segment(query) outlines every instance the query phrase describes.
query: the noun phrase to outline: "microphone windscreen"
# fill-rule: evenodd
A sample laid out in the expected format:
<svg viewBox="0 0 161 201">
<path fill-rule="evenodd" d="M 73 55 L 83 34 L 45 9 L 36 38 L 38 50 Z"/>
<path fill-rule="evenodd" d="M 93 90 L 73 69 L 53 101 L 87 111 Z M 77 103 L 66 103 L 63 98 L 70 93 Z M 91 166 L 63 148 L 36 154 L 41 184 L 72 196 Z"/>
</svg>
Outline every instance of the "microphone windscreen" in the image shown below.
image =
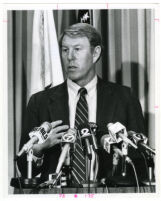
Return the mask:
<svg viewBox="0 0 161 201">
<path fill-rule="evenodd" d="M 108 123 L 107 126 L 108 131 L 110 127 L 110 126 L 114 125 L 114 123 Z"/>
<path fill-rule="evenodd" d="M 61 142 L 64 143 L 74 143 L 76 140 L 76 133 L 77 133 L 76 129 L 73 129 L 72 128 L 68 129 L 68 130 L 62 137 Z"/>
<path fill-rule="evenodd" d="M 107 138 L 109 138 L 109 135 L 107 134 L 105 135 L 103 135 L 100 140 L 100 143 L 103 148 L 104 146 L 104 144 Z"/>
<path fill-rule="evenodd" d="M 79 132 L 81 137 L 84 138 L 91 136 L 91 132 L 89 124 L 81 124 L 78 126 L 78 130 Z"/>
<path fill-rule="evenodd" d="M 95 133 L 96 135 L 97 128 L 98 128 L 97 124 L 93 122 L 90 122 L 88 123 L 94 135 Z"/>
</svg>

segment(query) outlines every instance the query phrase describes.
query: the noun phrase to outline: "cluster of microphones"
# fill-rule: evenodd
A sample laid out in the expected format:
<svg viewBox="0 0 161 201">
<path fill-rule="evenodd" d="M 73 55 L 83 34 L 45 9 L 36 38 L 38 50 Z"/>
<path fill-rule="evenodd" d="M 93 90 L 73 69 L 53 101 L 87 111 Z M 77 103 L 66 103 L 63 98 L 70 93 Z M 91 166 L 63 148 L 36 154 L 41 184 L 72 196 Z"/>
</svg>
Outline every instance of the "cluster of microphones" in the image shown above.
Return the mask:
<svg viewBox="0 0 161 201">
<path fill-rule="evenodd" d="M 112 149 L 113 153 L 113 170 L 117 165 L 118 161 L 118 157 L 122 157 L 122 176 L 126 176 L 126 163 L 132 162 L 128 155 L 128 148 L 129 146 L 146 153 L 150 154 L 155 155 L 155 150 L 150 147 L 147 143 L 148 140 L 146 136 L 141 133 L 137 133 L 133 131 L 127 131 L 124 125 L 118 122 L 115 123 L 108 123 L 107 128 L 108 132 L 105 133 L 101 138 L 100 142 L 98 142 L 96 137 L 97 133 L 97 126 L 95 123 L 91 123 L 83 124 L 79 126 L 78 130 L 70 128 L 65 133 L 62 137 L 61 141 L 62 149 L 56 170 L 56 174 L 59 174 L 61 170 L 64 163 L 67 163 L 67 159 L 69 155 L 69 150 L 74 152 L 77 137 L 80 137 L 84 148 L 85 154 L 90 161 L 91 161 L 93 152 L 97 154 L 98 150 L 100 147 L 107 151 L 110 155 Z M 35 145 L 33 144 L 42 143 L 48 138 L 49 134 L 52 129 L 52 123 L 44 122 L 40 127 L 36 127 L 29 133 L 30 139 L 22 148 L 17 155 L 17 158 L 24 154 L 29 152 L 29 150 Z M 122 145 L 117 147 L 117 144 Z"/>
</svg>

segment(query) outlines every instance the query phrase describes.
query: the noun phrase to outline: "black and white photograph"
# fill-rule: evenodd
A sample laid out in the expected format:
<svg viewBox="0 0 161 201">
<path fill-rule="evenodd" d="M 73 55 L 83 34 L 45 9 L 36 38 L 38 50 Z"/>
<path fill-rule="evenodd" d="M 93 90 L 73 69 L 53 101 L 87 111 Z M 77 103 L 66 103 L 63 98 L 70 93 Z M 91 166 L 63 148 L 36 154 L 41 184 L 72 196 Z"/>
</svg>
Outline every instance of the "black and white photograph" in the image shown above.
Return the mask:
<svg viewBox="0 0 161 201">
<path fill-rule="evenodd" d="M 159 106 L 155 104 L 155 54 L 155 8 L 146 8 L 94 9 L 39 9 L 7 10 L 7 62 L 8 125 L 8 194 L 57 194 L 62 196 L 70 194 L 77 196 L 81 194 L 93 196 L 97 194 L 124 194 L 128 193 L 135 194 L 156 193 L 156 158 L 157 154 L 156 145 L 156 124 L 155 111 Z"/>
</svg>

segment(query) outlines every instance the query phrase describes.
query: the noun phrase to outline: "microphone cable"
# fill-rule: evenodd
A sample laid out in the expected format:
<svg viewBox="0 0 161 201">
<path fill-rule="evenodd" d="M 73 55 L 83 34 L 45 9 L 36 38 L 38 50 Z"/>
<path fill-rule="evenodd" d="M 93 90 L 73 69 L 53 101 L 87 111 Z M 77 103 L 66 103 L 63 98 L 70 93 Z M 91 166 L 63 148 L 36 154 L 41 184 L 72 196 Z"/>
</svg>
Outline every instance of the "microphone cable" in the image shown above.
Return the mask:
<svg viewBox="0 0 161 201">
<path fill-rule="evenodd" d="M 134 172 L 136 182 L 137 188 L 137 192 L 140 193 L 140 190 L 138 178 L 134 164 L 131 159 L 130 161 L 129 159 L 129 165 L 130 163 L 132 167 Z"/>
<path fill-rule="evenodd" d="M 88 181 L 88 193 L 90 193 L 90 178 L 91 166 L 91 160 L 89 160 L 89 168 L 90 172 L 89 170 Z"/>
<path fill-rule="evenodd" d="M 106 183 L 106 179 L 104 178 L 101 179 L 101 183 L 103 185 L 103 191 L 104 193 L 110 193 L 109 189 L 108 188 Z M 105 188 L 105 190 L 104 189 Z M 106 191 L 106 192 L 105 192 Z"/>
<path fill-rule="evenodd" d="M 18 178 L 19 187 L 21 194 L 25 194 L 23 190 L 21 182 L 18 168 L 17 164 L 17 160 L 15 158 L 14 161 L 15 165 L 17 180 Z"/>
</svg>

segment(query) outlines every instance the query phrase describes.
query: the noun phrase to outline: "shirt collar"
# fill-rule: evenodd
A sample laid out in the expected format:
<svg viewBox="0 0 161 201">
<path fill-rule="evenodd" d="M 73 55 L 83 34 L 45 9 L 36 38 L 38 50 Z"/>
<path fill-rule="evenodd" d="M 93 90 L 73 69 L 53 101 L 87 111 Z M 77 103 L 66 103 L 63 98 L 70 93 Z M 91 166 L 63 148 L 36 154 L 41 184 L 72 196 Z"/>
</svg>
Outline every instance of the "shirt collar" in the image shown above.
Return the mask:
<svg viewBox="0 0 161 201">
<path fill-rule="evenodd" d="M 76 97 L 78 92 L 78 91 L 81 87 L 74 82 L 68 78 L 67 79 L 67 85 L 69 90 L 75 94 Z"/>
<path fill-rule="evenodd" d="M 86 85 L 85 86 L 86 90 L 87 88 L 87 93 L 89 94 L 91 90 L 95 88 L 97 84 L 97 80 L 98 80 L 97 76 L 95 75 L 93 79 Z"/>
<path fill-rule="evenodd" d="M 67 79 L 67 85 L 69 89 L 73 91 L 77 96 L 78 92 L 78 91 L 81 87 L 74 82 L 68 78 Z M 86 85 L 83 87 L 86 88 L 88 94 L 89 94 L 91 90 L 95 88 L 98 80 L 97 76 L 95 75 L 93 79 Z"/>
</svg>

